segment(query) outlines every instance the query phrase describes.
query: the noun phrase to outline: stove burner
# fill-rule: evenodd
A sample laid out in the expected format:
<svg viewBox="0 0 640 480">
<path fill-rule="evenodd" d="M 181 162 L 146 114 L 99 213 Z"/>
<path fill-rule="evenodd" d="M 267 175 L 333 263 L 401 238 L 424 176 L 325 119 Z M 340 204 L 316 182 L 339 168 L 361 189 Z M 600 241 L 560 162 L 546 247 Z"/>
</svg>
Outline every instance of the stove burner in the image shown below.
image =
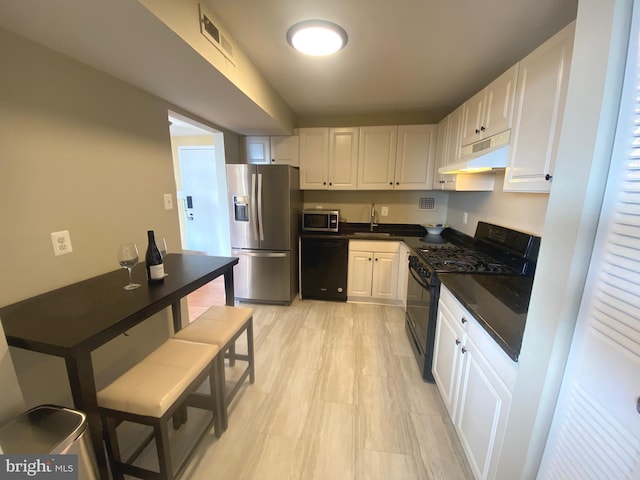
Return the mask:
<svg viewBox="0 0 640 480">
<path fill-rule="evenodd" d="M 488 255 L 476 250 L 462 248 L 451 246 L 448 248 L 432 248 L 422 247 L 418 249 L 418 253 L 421 259 L 427 263 L 438 272 L 458 272 L 492 274 L 509 274 L 516 273 L 512 268 L 500 262 Z"/>
</svg>

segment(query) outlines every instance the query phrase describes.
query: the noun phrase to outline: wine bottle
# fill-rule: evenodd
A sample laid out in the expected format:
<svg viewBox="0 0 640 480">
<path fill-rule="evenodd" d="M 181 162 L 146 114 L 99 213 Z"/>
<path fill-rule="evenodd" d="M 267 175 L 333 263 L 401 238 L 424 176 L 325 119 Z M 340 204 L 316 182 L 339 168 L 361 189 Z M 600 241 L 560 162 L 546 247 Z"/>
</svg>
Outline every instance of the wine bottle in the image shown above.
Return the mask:
<svg viewBox="0 0 640 480">
<path fill-rule="evenodd" d="M 154 232 L 150 229 L 147 233 L 148 235 L 148 245 L 145 258 L 147 275 L 149 283 L 159 283 L 164 281 L 164 266 L 162 257 L 159 250 L 156 245 L 155 240 Z"/>
</svg>

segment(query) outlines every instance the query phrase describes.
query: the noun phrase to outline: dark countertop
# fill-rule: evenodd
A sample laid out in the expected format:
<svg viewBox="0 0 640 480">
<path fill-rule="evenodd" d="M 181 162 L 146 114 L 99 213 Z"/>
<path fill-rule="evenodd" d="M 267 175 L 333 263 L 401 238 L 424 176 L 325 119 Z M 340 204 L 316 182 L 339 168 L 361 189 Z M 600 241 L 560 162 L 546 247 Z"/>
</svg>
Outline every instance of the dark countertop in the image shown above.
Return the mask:
<svg viewBox="0 0 640 480">
<path fill-rule="evenodd" d="M 533 279 L 529 277 L 502 275 L 448 274 L 439 274 L 441 281 L 474 317 L 479 323 L 508 355 L 512 360 L 517 361 L 519 356 L 526 320 Z"/>
<path fill-rule="evenodd" d="M 514 361 L 518 360 L 523 336 L 533 279 L 529 277 L 505 275 L 486 275 L 463 273 L 439 273 L 439 278 L 496 342 Z M 413 250 L 426 244 L 420 240 L 427 234 L 423 226 L 416 225 L 381 224 L 374 228 L 374 232 L 389 232 L 390 236 L 366 236 L 356 235 L 356 232 L 370 232 L 369 223 L 340 223 L 339 233 L 305 232 L 299 235 L 304 238 L 330 237 L 358 240 L 402 241 Z M 446 229 L 442 236 L 446 241 L 459 246 L 474 247 L 474 239 L 456 230 Z"/>
<path fill-rule="evenodd" d="M 339 223 L 339 232 L 300 232 L 300 238 L 343 238 L 353 240 L 399 241 L 404 241 L 411 248 L 415 248 L 422 243 L 418 240 L 426 235 L 426 230 L 421 225 L 405 224 L 380 224 L 374 228 L 372 233 L 369 223 Z"/>
</svg>

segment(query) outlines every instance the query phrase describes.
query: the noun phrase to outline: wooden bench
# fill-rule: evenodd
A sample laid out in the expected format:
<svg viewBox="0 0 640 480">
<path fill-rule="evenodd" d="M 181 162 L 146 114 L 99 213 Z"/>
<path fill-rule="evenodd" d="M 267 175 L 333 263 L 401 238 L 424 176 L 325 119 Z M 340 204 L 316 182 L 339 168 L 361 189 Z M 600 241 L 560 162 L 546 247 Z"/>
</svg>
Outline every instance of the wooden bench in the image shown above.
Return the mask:
<svg viewBox="0 0 640 480">
<path fill-rule="evenodd" d="M 106 387 L 97 393 L 98 405 L 106 434 L 105 439 L 113 479 L 122 479 L 124 474 L 146 479 L 172 479 L 179 475 L 185 466 L 190 454 L 183 460 L 174 473 L 170 451 L 168 421 L 178 409 L 186 405 L 209 410 L 213 413 L 213 423 L 216 436 L 220 436 L 226 427 L 226 409 L 224 403 L 224 373 L 223 358 L 217 345 L 170 339 Z M 142 443 L 126 461 L 122 461 L 116 428 L 123 420 L 151 426 L 154 433 Z M 151 440 L 155 440 L 158 459 L 159 473 L 133 464 Z M 210 394 L 201 394 L 194 392 L 209 376 Z M 202 435 L 208 431 L 208 426 Z"/>
</svg>

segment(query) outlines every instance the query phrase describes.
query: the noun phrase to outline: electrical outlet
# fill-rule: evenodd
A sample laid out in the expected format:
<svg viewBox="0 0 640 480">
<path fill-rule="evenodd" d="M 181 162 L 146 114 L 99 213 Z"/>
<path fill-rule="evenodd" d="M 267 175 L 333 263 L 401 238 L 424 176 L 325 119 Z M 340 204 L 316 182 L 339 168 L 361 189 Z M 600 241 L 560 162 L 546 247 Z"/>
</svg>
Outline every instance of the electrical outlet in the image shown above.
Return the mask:
<svg viewBox="0 0 640 480">
<path fill-rule="evenodd" d="M 51 235 L 51 239 L 55 256 L 58 256 L 72 253 L 72 248 L 69 231 L 65 230 L 66 231 L 52 232 Z"/>
<path fill-rule="evenodd" d="M 388 216 L 389 210 L 387 206 L 382 206 L 381 209 L 381 216 Z"/>
<path fill-rule="evenodd" d="M 172 195 L 170 194 L 164 194 L 164 206 L 165 210 L 172 210 L 173 208 L 173 202 Z"/>
<path fill-rule="evenodd" d="M 463 218 L 462 220 L 464 225 L 465 223 L 465 226 L 468 222 L 468 212 L 463 212 Z"/>
</svg>

